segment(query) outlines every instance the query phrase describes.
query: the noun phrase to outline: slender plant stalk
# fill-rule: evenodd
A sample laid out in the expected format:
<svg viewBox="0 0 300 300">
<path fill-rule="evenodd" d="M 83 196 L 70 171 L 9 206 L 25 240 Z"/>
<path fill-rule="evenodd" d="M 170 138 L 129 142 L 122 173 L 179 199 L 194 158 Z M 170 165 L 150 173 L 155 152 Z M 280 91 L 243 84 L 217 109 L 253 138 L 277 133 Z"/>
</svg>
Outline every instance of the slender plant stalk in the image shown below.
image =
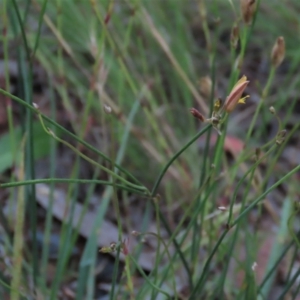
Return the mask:
<svg viewBox="0 0 300 300">
<path fill-rule="evenodd" d="M 233 196 L 230 203 L 230 207 L 229 212 L 228 221 L 227 223 L 229 227 L 232 219 L 233 206 L 236 200 L 237 194 L 240 187 L 244 182 L 248 175 L 267 157 L 273 151 L 274 151 L 277 146 L 278 145 L 273 145 L 263 156 L 258 159 L 255 163 L 243 176 L 239 181 L 234 191 Z"/>
<path fill-rule="evenodd" d="M 21 274 L 23 257 L 24 237 L 23 231 L 24 225 L 26 207 L 25 202 L 25 193 L 24 188 L 22 185 L 18 190 L 16 219 L 14 231 L 13 256 L 13 267 L 11 288 L 11 292 L 10 296 L 12 300 L 18 300 L 20 295 L 19 293 L 19 289 L 22 285 Z M 24 160 L 21 160 L 21 163 L 19 171 L 19 178 L 22 180 L 25 176 L 24 164 Z M 26 136 L 24 136 L 22 143 L 23 154 L 24 152 Z"/>
<path fill-rule="evenodd" d="M 172 157 L 162 170 L 159 175 L 155 183 L 151 192 L 151 196 L 154 197 L 156 194 L 162 179 L 170 166 L 187 148 L 191 145 L 202 135 L 212 126 L 208 125 L 205 127 L 199 132 L 184 146 Z M 186 271 L 188 275 L 190 288 L 191 287 L 192 289 L 193 284 L 188 264 L 175 238 L 173 241 L 176 250 L 178 253 Z M 169 235 L 172 235 L 172 231 L 168 224 L 167 220 L 166 219 L 162 213 L 160 209 L 159 212 L 160 219 L 168 232 Z"/>
<path fill-rule="evenodd" d="M 12 0 L 12 3 L 16 20 L 20 30 L 23 44 L 23 47 L 19 47 L 19 58 L 20 76 L 22 80 L 22 91 L 24 95 L 24 98 L 28 106 L 32 105 L 32 64 L 30 58 L 30 51 L 25 31 L 27 12 L 25 9 L 24 21 L 21 18 L 19 7 L 15 0 Z M 37 209 L 35 187 L 33 186 L 28 186 L 25 190 L 27 205 L 27 212 L 29 216 L 32 236 L 32 259 L 33 279 L 34 285 L 36 288 L 39 271 L 38 256 L 38 247 L 36 238 L 37 226 Z M 25 118 L 23 122 L 23 127 L 26 134 L 25 157 L 24 155 L 25 163 L 24 167 L 25 169 L 25 175 L 26 179 L 34 179 L 35 177 L 34 161 L 33 132 L 33 126 L 32 111 L 28 110 L 25 110 Z M 26 7 L 29 11 L 30 1 L 26 1 Z M 15 26 L 15 34 L 18 34 Z"/>
<path fill-rule="evenodd" d="M 42 116 L 39 113 L 39 118 L 43 128 L 44 128 L 45 132 L 54 138 L 61 143 L 65 145 L 75 152 L 78 155 L 90 163 L 103 170 L 109 174 L 113 177 L 118 179 L 126 184 L 131 187 L 140 190 L 147 191 L 147 188 L 137 185 L 133 184 L 117 174 L 104 166 L 99 164 L 94 160 L 90 158 L 84 154 L 80 152 L 77 148 L 73 146 L 69 143 L 62 139 L 61 139 L 55 135 L 53 131 L 49 130 L 44 124 Z"/>
<path fill-rule="evenodd" d="M 170 159 L 160 173 L 153 187 L 151 192 L 151 196 L 154 197 L 156 194 L 162 179 L 170 166 L 187 148 L 191 145 L 210 128 L 211 128 L 211 125 L 207 125 L 199 132 L 184 146 Z"/>
<path fill-rule="evenodd" d="M 150 284 L 152 288 L 153 288 L 159 292 L 163 294 L 168 298 L 166 299 L 171 299 L 171 295 L 170 295 L 166 292 L 154 284 L 152 282 L 148 277 L 143 270 L 139 265 L 137 261 L 135 260 L 133 256 L 129 255 L 130 259 L 134 264 L 140 273 L 147 282 L 149 284 Z"/>
<path fill-rule="evenodd" d="M 298 268 L 298 270 L 294 273 L 292 278 L 290 280 L 285 286 L 283 291 L 279 296 L 277 299 L 279 300 L 283 300 L 286 299 L 286 295 L 293 285 L 297 280 L 299 278 L 300 272 L 300 268 Z M 297 288 L 299 288 L 299 283 L 298 286 Z"/>
<path fill-rule="evenodd" d="M 250 138 L 253 131 L 255 125 L 257 121 L 258 116 L 262 108 L 265 103 L 267 97 L 269 93 L 270 88 L 274 78 L 275 73 L 275 69 L 276 70 L 274 66 L 272 66 L 270 71 L 266 85 L 262 93 L 262 96 L 256 109 L 247 133 L 246 138 L 246 143 L 248 142 Z"/>
<path fill-rule="evenodd" d="M 43 184 L 60 183 L 65 183 L 70 184 L 74 183 L 87 184 L 98 184 L 111 186 L 115 184 L 111 181 L 98 180 L 94 179 L 84 179 L 70 178 L 72 179 L 66 178 L 47 178 L 45 179 L 40 179 L 28 180 L 12 182 L 0 184 L 0 187 L 5 188 L 10 188 L 20 186 L 33 185 L 40 184 L 45 183 Z M 116 184 L 114 185 L 122 190 L 123 190 L 134 193 L 135 194 L 139 194 L 146 197 L 145 193 L 143 191 L 131 188 L 125 185 L 121 184 Z"/>
<path fill-rule="evenodd" d="M 46 274 L 49 256 L 51 250 L 49 244 L 50 246 L 50 241 L 52 226 L 53 218 L 52 214 L 54 202 L 54 196 L 55 182 L 49 182 L 50 187 L 49 204 L 46 215 L 44 235 L 42 255 L 41 262 L 41 273 Z M 50 177 L 55 177 L 55 172 L 57 160 L 56 161 L 57 151 L 57 142 L 55 139 L 51 139 L 50 150 Z M 54 92 L 51 87 L 49 95 L 51 110 L 51 116 L 55 121 L 56 117 L 56 104 L 54 96 Z M 45 277 L 42 283 L 42 287 L 46 292 L 47 288 L 47 278 Z M 52 87 L 52 79 L 49 75 L 49 82 Z"/>
<path fill-rule="evenodd" d="M 39 112 L 39 110 L 34 107 L 35 106 L 30 105 L 21 99 L 2 89 L 0 89 L 0 93 L 10 98 L 20 104 L 26 108 L 39 115 L 42 119 L 50 124 L 55 126 L 55 127 L 71 137 L 75 140 L 83 145 L 88 149 L 92 151 L 107 161 L 111 162 L 109 158 L 100 151 L 88 143 L 81 139 L 76 135 L 67 130 L 56 122 L 55 121 Z M 125 174 L 130 178 L 132 178 L 136 183 L 140 182 L 130 173 L 117 164 L 115 164 L 116 169 L 117 168 Z"/>
<path fill-rule="evenodd" d="M 248 207 L 243 210 L 240 214 L 231 224 L 231 226 L 224 230 L 210 254 L 204 266 L 201 277 L 199 279 L 196 284 L 190 297 L 191 300 L 194 299 L 199 292 L 202 288 L 206 278 L 207 278 L 210 264 L 214 255 L 221 244 L 223 240 L 231 228 L 232 228 L 239 223 L 238 222 L 242 219 L 261 201 L 272 191 L 278 186 L 288 179 L 289 178 L 294 174 L 300 170 L 300 164 L 280 179 L 251 203 Z"/>
<path fill-rule="evenodd" d="M 6 90 L 10 90 L 9 65 L 9 58 L 8 35 L 8 30 L 9 26 L 8 21 L 8 17 L 7 0 L 4 0 L 2 9 L 3 13 L 2 15 L 3 23 L 3 46 L 4 62 L 4 66 L 5 86 Z M 6 101 L 6 107 L 8 123 L 9 131 L 10 142 L 10 146 L 12 154 L 12 162 L 16 162 L 17 153 L 16 140 L 16 136 L 14 127 L 14 123 L 12 109 L 12 102 L 9 97 L 5 97 Z M 1 210 L 0 215 L 0 219 L 1 223 L 11 240 L 11 236 L 9 228 L 8 222 L 2 210 Z M 12 210 L 14 198 L 13 195 L 13 191 L 11 191 L 9 199 L 10 215 L 12 215 Z M 15 177 L 12 173 L 10 180 L 12 181 Z"/>
<path fill-rule="evenodd" d="M 293 240 L 292 239 L 289 243 L 278 257 L 276 261 L 274 263 L 271 269 L 269 269 L 263 280 L 259 286 L 258 289 L 258 293 L 259 295 L 260 291 L 264 286 L 269 279 L 274 273 L 275 271 L 278 267 L 281 262 L 285 257 L 286 255 L 293 245 L 295 245 L 295 241 Z M 299 236 L 299 231 L 298 233 L 298 238 Z"/>
<path fill-rule="evenodd" d="M 35 54 L 37 50 L 39 45 L 39 41 L 41 32 L 42 22 L 43 24 L 43 19 L 46 9 L 48 0 L 44 0 L 43 2 L 41 11 L 39 15 L 38 28 L 35 41 L 31 55 L 31 65 L 35 58 Z"/>
</svg>

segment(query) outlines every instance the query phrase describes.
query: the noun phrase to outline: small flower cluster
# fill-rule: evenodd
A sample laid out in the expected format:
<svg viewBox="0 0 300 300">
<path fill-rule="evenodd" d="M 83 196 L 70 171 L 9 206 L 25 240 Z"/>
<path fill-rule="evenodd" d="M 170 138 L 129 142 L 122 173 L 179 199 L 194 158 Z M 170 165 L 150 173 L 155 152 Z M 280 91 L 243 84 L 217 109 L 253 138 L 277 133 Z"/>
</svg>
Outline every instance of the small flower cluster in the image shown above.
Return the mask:
<svg viewBox="0 0 300 300">
<path fill-rule="evenodd" d="M 232 112 L 239 103 L 245 104 L 245 100 L 250 96 L 248 95 L 242 97 L 244 91 L 249 83 L 246 76 L 242 76 L 242 78 L 235 84 L 230 93 L 226 99 L 223 106 L 220 98 L 215 102 L 213 112 L 211 118 L 207 119 L 195 108 L 191 108 L 190 111 L 194 117 L 198 119 L 203 122 L 205 121 L 211 123 L 216 130 L 221 134 L 220 129 L 220 125 L 222 122 L 222 116 L 224 112 L 228 114 Z"/>
</svg>

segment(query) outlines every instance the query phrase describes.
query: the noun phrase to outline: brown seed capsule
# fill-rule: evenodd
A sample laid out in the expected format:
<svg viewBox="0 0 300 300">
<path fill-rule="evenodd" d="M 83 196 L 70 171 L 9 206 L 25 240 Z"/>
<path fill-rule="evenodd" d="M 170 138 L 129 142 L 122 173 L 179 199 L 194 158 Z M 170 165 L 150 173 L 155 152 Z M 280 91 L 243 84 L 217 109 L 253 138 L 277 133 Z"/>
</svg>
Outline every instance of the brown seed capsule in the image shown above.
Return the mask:
<svg viewBox="0 0 300 300">
<path fill-rule="evenodd" d="M 276 143 L 277 145 L 281 145 L 285 140 L 286 135 L 287 131 L 287 130 L 284 129 L 284 130 L 279 131 L 276 136 Z"/>
<path fill-rule="evenodd" d="M 205 98 L 209 99 L 209 98 L 211 94 L 212 86 L 212 82 L 209 76 L 206 76 L 201 78 L 200 79 L 199 83 L 200 87 L 200 91 L 203 95 Z"/>
<path fill-rule="evenodd" d="M 284 59 L 285 55 L 285 42 L 284 37 L 280 36 L 282 37 L 278 37 L 273 47 L 271 54 L 271 59 L 272 65 L 276 68 L 281 64 Z"/>
<path fill-rule="evenodd" d="M 250 25 L 252 22 L 254 14 L 256 9 L 255 0 L 240 0 L 240 4 L 242 16 L 245 23 L 245 24 Z"/>
<path fill-rule="evenodd" d="M 232 48 L 236 49 L 238 44 L 239 36 L 239 28 L 237 24 L 233 24 L 235 25 L 232 27 L 230 39 L 231 44 Z"/>
</svg>

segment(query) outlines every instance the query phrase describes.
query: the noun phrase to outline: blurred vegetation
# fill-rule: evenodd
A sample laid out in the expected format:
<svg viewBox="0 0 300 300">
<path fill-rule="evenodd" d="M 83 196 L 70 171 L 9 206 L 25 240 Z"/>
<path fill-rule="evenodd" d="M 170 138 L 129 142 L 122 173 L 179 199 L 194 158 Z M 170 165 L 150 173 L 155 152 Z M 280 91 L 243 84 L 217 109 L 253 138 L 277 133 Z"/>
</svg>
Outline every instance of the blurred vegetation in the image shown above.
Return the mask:
<svg viewBox="0 0 300 300">
<path fill-rule="evenodd" d="M 128 0 L 53 1 L 41 0 L 0 0 L 1 15 L 0 108 L 1 187 L 0 196 L 3 209 L 0 215 L 1 299 L 299 299 L 300 284 L 299 237 L 299 123 L 300 2 L 295 0 L 286 1 Z M 244 74 L 249 81 L 243 96 L 251 95 L 230 114 L 220 114 L 220 135 L 209 122 L 202 123 L 191 115 L 190 108 L 196 108 L 205 120 L 211 118 L 219 97 L 224 103 L 236 83 Z M 278 66 L 272 65 L 272 50 L 279 37 L 283 37 L 285 46 L 284 61 Z M 256 6 L 247 25 L 240 4 Z"/>
</svg>

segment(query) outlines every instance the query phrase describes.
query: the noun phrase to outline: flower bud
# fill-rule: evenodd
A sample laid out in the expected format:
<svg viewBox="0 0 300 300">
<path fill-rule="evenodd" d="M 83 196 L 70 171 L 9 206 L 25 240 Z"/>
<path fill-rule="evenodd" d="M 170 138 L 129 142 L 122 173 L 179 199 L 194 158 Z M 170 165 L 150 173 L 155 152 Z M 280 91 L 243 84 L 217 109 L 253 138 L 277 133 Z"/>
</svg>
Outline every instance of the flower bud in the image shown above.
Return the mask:
<svg viewBox="0 0 300 300">
<path fill-rule="evenodd" d="M 254 14 L 256 9 L 255 0 L 240 0 L 240 4 L 242 16 L 245 23 L 245 24 L 250 25 L 252 22 Z"/>
<path fill-rule="evenodd" d="M 282 37 L 278 37 L 273 47 L 271 54 L 271 60 L 272 66 L 276 68 L 281 64 L 284 59 L 285 55 L 285 41 L 283 37 L 281 36 Z"/>
<path fill-rule="evenodd" d="M 269 109 L 269 110 L 271 113 L 271 114 L 275 115 L 276 113 L 276 111 L 274 107 L 272 105 Z"/>
<path fill-rule="evenodd" d="M 245 99 L 249 97 L 248 95 L 242 98 L 241 97 L 244 91 L 249 83 L 246 76 L 243 76 L 234 86 L 228 97 L 226 99 L 224 106 L 224 110 L 228 113 L 232 112 L 235 108 L 238 103 L 245 103 Z"/>
<path fill-rule="evenodd" d="M 205 120 L 204 116 L 196 109 L 195 108 L 191 108 L 190 111 L 193 116 L 198 119 L 202 122 L 206 121 Z"/>
</svg>

